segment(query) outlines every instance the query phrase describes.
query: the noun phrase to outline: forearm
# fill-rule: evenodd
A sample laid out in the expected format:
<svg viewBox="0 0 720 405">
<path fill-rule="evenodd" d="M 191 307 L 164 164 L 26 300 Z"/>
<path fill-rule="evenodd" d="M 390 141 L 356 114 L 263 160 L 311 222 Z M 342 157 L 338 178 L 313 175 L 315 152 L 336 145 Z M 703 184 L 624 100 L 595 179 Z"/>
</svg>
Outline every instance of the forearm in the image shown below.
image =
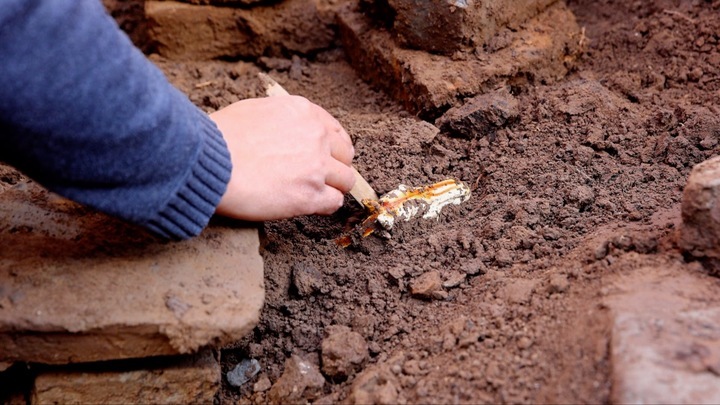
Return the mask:
<svg viewBox="0 0 720 405">
<path fill-rule="evenodd" d="M 129 41 L 96 0 L 32 2 L 7 0 L 0 11 L 0 98 L 0 158 L 17 167 L 53 191 L 106 212 L 143 225 L 163 235 L 174 238 L 184 238 L 197 234 L 206 224 L 225 190 L 230 174 L 230 159 L 222 137 L 212 121 L 169 84 L 163 75 Z"/>
</svg>

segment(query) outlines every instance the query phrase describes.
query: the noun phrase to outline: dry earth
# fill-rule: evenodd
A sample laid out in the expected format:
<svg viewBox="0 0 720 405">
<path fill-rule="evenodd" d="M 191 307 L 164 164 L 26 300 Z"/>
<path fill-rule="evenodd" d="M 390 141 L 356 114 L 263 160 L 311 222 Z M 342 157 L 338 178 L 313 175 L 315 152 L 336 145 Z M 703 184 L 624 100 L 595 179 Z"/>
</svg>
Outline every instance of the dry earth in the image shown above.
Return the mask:
<svg viewBox="0 0 720 405">
<path fill-rule="evenodd" d="M 342 250 L 333 241 L 359 211 L 349 199 L 342 210 L 330 218 L 308 217 L 265 223 L 262 232 L 267 298 L 260 323 L 251 336 L 222 351 L 224 373 L 245 358 L 258 359 L 262 371 L 240 389 L 225 384 L 218 400 L 223 403 L 376 401 L 389 403 L 606 402 L 610 400 L 609 313 L 603 302 L 610 280 L 642 267 L 660 268 L 672 265 L 694 273 L 705 274 L 701 265 L 686 260 L 676 245 L 682 190 L 692 166 L 718 153 L 718 91 L 720 87 L 720 1 L 600 1 L 576 0 L 568 2 L 586 32 L 587 50 L 572 73 L 556 84 L 533 83 L 509 89 L 517 105 L 513 120 L 492 133 L 460 137 L 434 132 L 383 94 L 361 81 L 338 48 L 304 58 L 262 58 L 257 62 L 172 62 L 152 57 L 176 85 L 208 112 L 240 99 L 260 95 L 254 76 L 260 70 L 269 71 L 289 92 L 305 96 L 332 112 L 354 137 L 357 153 L 356 166 L 381 194 L 401 184 L 424 185 L 452 176 L 471 184 L 474 196 L 465 204 L 447 209 L 439 221 L 413 220 L 393 230 L 391 240 L 371 235 Z M 319 366 L 322 353 L 338 353 L 335 369 L 325 369 L 326 384 L 292 394 L 268 387 L 281 377 L 292 354 Z M 17 181 L 8 173 L 3 183 Z"/>
<path fill-rule="evenodd" d="M 720 85 L 719 2 L 689 1 L 574 1 L 569 4 L 586 31 L 587 49 L 573 74 L 553 85 L 538 83 L 510 89 L 517 102 L 516 120 L 492 133 L 468 138 L 436 134 L 393 102 L 361 81 L 338 49 L 306 58 L 260 59 L 259 68 L 270 71 L 291 93 L 303 95 L 331 111 L 346 127 L 356 143 L 356 165 L 381 194 L 401 184 L 424 185 L 453 176 L 473 186 L 473 197 L 462 206 L 449 208 L 439 221 L 412 221 L 394 229 L 391 240 L 370 236 L 343 250 L 334 243 L 349 219 L 359 213 L 349 199 L 344 209 L 330 218 L 307 217 L 264 224 L 262 240 L 266 274 L 267 301 L 260 324 L 249 338 L 223 351 L 224 372 L 246 357 L 258 359 L 263 371 L 240 389 L 226 385 L 219 399 L 223 402 L 311 401 L 334 402 L 343 400 L 422 403 L 533 402 L 608 402 L 610 394 L 609 315 L 602 301 L 611 278 L 647 266 L 659 268 L 677 262 L 692 272 L 704 272 L 700 266 L 685 262 L 675 243 L 683 187 L 692 166 L 717 153 L 720 128 L 717 104 Z M 245 62 L 177 63 L 154 59 L 195 102 L 209 112 L 241 98 L 260 95 L 253 78 L 259 67 Z M 320 354 L 344 350 L 345 371 L 326 371 L 327 384 L 301 388 L 297 396 L 267 387 L 279 379 L 291 354 L 320 366 Z M 323 345 L 331 325 L 346 325 L 363 339 L 330 339 Z M 352 359 L 349 353 L 363 353 L 366 343 L 369 356 Z"/>
</svg>

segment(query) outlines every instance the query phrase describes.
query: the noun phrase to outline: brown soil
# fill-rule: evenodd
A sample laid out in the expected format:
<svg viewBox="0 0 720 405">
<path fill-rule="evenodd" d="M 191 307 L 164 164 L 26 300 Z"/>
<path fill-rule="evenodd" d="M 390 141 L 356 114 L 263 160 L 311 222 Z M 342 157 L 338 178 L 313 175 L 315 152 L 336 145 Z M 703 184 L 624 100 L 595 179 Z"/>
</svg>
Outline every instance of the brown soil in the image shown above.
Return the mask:
<svg viewBox="0 0 720 405">
<path fill-rule="evenodd" d="M 307 59 L 261 59 L 257 65 L 245 62 L 173 62 L 152 58 L 194 102 L 209 112 L 242 98 L 259 96 L 254 74 L 267 69 L 289 92 L 305 96 L 334 113 L 354 138 L 357 152 L 356 165 L 380 194 L 401 184 L 424 185 L 453 176 L 473 186 L 473 197 L 465 204 L 447 209 L 439 221 L 415 220 L 393 229 L 391 240 L 372 235 L 343 250 L 334 243 L 350 217 L 359 213 L 350 199 L 339 213 L 330 217 L 305 217 L 262 225 L 267 297 L 260 324 L 248 338 L 222 351 L 224 373 L 244 358 L 258 358 L 263 371 L 240 390 L 225 384 L 219 398 L 222 403 L 266 403 L 267 391 L 253 390 L 253 383 L 266 375 L 272 383 L 281 376 L 286 358 L 295 353 L 318 364 L 324 332 L 330 325 L 347 325 L 364 337 L 371 353 L 365 371 L 390 369 L 399 393 L 394 401 L 412 403 L 607 402 L 609 397 L 608 314 L 601 302 L 604 279 L 643 266 L 684 261 L 674 242 L 683 186 L 692 166 L 717 153 L 720 128 L 717 104 L 720 85 L 720 1 L 601 1 L 577 0 L 569 2 L 590 43 L 575 72 L 553 85 L 532 84 L 515 90 L 521 118 L 489 136 L 471 139 L 457 138 L 444 134 L 418 138 L 418 120 L 358 78 L 340 50 L 324 52 Z M 411 297 L 409 286 L 418 276 L 435 271 L 446 281 L 456 281 L 434 300 Z M 304 398 L 308 401 L 339 402 L 349 397 L 354 375 L 343 381 L 329 379 L 323 391 Z"/>
<path fill-rule="evenodd" d="M 720 86 L 719 1 L 577 1 L 570 3 L 590 43 L 576 71 L 558 83 L 517 88 L 521 118 L 488 138 L 460 139 L 442 133 L 435 137 L 417 137 L 417 119 L 358 79 L 339 51 L 325 52 L 312 59 L 264 59 L 261 64 L 292 93 L 304 95 L 335 114 L 353 136 L 358 153 L 356 165 L 381 194 L 401 184 L 424 185 L 452 176 L 471 184 L 475 194 L 466 204 L 448 209 L 439 221 L 413 221 L 394 229 L 390 240 L 370 236 L 343 250 L 333 242 L 355 211 L 351 200 L 341 212 L 329 218 L 307 217 L 264 224 L 263 231 L 267 300 L 260 324 L 250 338 L 223 352 L 225 372 L 244 357 L 259 359 L 264 375 L 275 382 L 282 373 L 285 360 L 294 353 L 318 363 L 325 329 L 332 324 L 348 325 L 366 339 L 371 352 L 366 370 L 392 369 L 399 395 L 390 399 L 412 403 L 545 402 L 607 402 L 609 397 L 608 314 L 600 302 L 605 278 L 642 266 L 684 261 L 674 242 L 682 189 L 692 166 L 717 153 L 720 124 L 716 103 Z M 258 92 L 248 85 L 257 69 L 254 65 L 221 63 L 173 64 L 157 61 L 194 100 L 209 111 Z M 437 271 L 443 280 L 462 280 L 441 299 L 427 300 L 411 297 L 408 285 L 421 274 Z M 339 402 L 349 397 L 354 376 L 344 381 L 333 381 L 306 399 Z M 266 403 L 267 391 L 254 392 L 251 382 L 240 390 L 225 385 L 221 402 Z"/>
</svg>

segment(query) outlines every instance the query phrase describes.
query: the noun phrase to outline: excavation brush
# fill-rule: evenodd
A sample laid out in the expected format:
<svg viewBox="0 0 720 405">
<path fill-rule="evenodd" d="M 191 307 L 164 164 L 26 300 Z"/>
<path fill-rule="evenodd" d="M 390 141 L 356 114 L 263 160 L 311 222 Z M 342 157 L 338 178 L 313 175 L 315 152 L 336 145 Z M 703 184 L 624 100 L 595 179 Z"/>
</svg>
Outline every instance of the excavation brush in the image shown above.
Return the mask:
<svg viewBox="0 0 720 405">
<path fill-rule="evenodd" d="M 360 234 L 365 237 L 380 229 L 391 230 L 398 221 L 408 221 L 419 216 L 424 219 L 437 219 L 443 208 L 449 205 L 458 205 L 468 200 L 471 194 L 470 188 L 462 182 L 454 179 L 447 179 L 428 186 L 414 187 L 401 184 L 395 189 L 379 197 L 370 185 L 357 170 L 353 168 L 356 179 L 355 185 L 350 192 L 351 196 L 365 208 L 370 215 L 360 224 Z M 290 94 L 268 75 L 260 72 L 259 77 L 264 86 L 267 96 L 288 95 Z M 346 248 L 351 242 L 351 237 L 346 235 L 338 239 L 337 243 Z"/>
</svg>

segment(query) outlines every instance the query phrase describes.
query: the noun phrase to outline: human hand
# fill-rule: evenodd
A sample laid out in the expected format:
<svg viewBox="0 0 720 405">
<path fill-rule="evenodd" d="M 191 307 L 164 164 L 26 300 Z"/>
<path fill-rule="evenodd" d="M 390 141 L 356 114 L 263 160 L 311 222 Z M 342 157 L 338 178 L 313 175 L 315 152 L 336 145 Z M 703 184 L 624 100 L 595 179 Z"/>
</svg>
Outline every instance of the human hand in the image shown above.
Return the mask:
<svg viewBox="0 0 720 405">
<path fill-rule="evenodd" d="M 222 133 L 230 151 L 233 168 L 228 187 L 216 210 L 219 215 L 253 221 L 272 220 L 312 214 L 331 214 L 343 205 L 343 195 L 353 187 L 355 178 L 350 166 L 354 153 L 351 139 L 338 121 L 322 108 L 299 96 L 276 96 L 267 98 L 245 99 L 209 115 Z"/>
</svg>

